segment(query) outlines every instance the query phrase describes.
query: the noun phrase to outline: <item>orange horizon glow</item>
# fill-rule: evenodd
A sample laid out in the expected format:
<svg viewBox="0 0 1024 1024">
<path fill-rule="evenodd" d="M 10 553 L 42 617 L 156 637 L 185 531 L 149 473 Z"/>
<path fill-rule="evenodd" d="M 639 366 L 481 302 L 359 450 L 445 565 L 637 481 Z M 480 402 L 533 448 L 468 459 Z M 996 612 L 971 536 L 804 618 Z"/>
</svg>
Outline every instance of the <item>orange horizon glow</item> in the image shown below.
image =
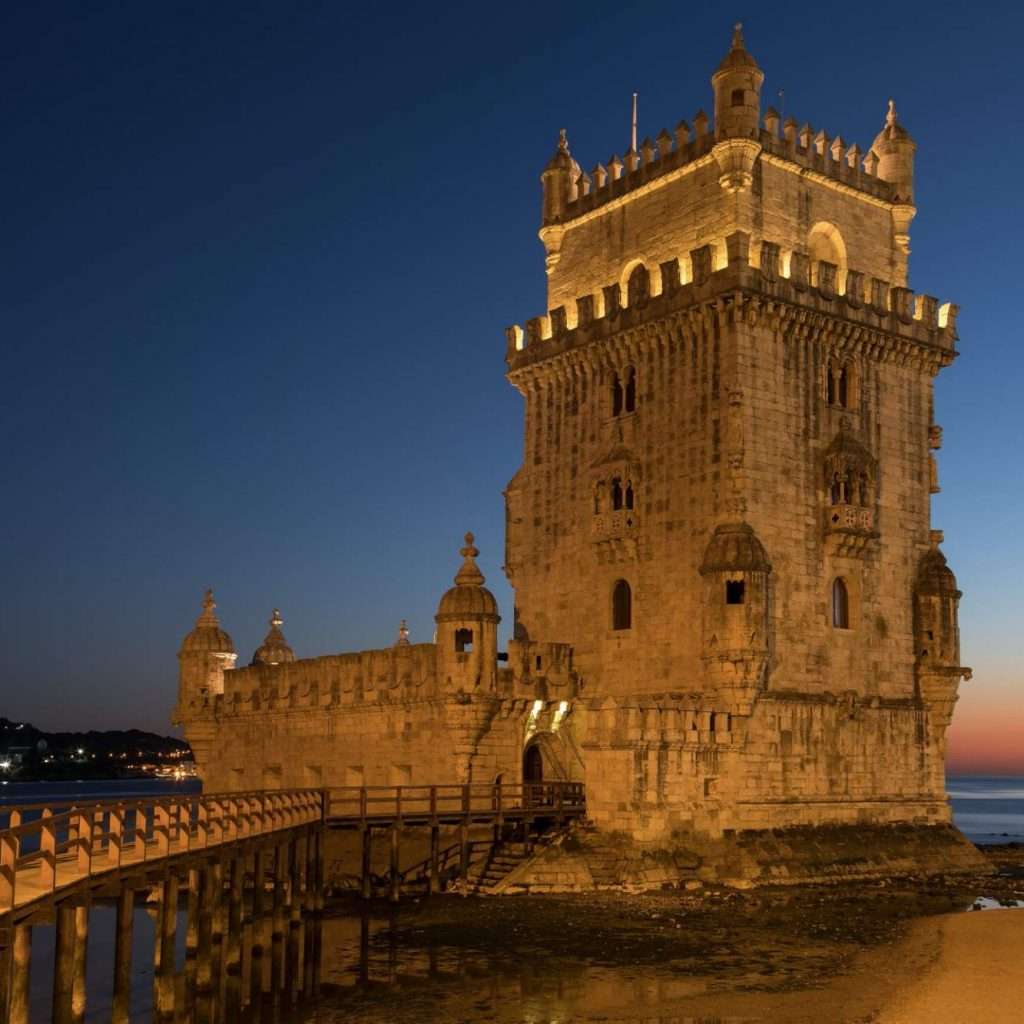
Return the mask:
<svg viewBox="0 0 1024 1024">
<path fill-rule="evenodd" d="M 1017 671 L 1005 669 L 1001 672 L 988 670 L 978 673 L 975 679 L 961 685 L 960 694 L 948 735 L 946 766 L 948 774 L 1009 775 L 1024 775 L 1024 692 L 1015 678 Z"/>
</svg>

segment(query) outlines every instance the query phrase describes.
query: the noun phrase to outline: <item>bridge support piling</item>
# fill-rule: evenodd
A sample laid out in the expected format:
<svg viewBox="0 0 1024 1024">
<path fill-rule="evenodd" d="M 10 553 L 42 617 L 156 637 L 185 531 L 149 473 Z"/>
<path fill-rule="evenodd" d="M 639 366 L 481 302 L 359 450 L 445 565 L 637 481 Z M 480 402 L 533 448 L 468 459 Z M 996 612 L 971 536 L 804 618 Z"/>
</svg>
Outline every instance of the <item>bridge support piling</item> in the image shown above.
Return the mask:
<svg viewBox="0 0 1024 1024">
<path fill-rule="evenodd" d="M 281 991 L 284 971 L 284 942 L 285 920 L 284 902 L 287 873 L 287 846 L 281 842 L 275 849 L 274 858 L 274 885 L 272 905 L 272 922 L 271 997 L 273 1004 L 277 1003 Z"/>
<path fill-rule="evenodd" d="M 236 854 L 226 865 L 230 876 L 225 940 L 225 1017 L 229 1022 L 240 1018 L 242 1001 L 241 984 L 241 943 L 244 873 L 244 859 Z"/>
<path fill-rule="evenodd" d="M 258 849 L 254 856 L 254 869 L 252 903 L 253 933 L 251 953 L 249 1001 L 254 1008 L 262 1003 L 264 988 L 264 947 L 266 931 L 265 910 L 265 859 L 263 849 Z"/>
<path fill-rule="evenodd" d="M 86 982 L 89 911 L 89 905 L 78 905 L 74 909 L 75 925 L 75 939 L 71 1003 L 71 1016 L 75 1024 L 82 1024 L 85 1019 L 87 997 Z"/>
<path fill-rule="evenodd" d="M 8 996 L 8 1021 L 12 1024 L 29 1024 L 29 1004 L 31 960 L 32 925 L 20 924 L 14 927 L 11 954 L 11 963 L 10 988 Z"/>
<path fill-rule="evenodd" d="M 130 1003 L 132 947 L 134 916 L 134 890 L 125 885 L 119 893 L 115 921 L 115 944 L 112 1013 L 112 1024 L 130 1024 Z"/>
<path fill-rule="evenodd" d="M 244 861 L 246 876 L 252 866 L 252 888 L 247 902 L 245 898 L 245 891 L 243 887 L 241 950 L 241 970 L 240 974 L 241 994 L 241 1003 L 244 1008 L 249 1003 L 252 989 L 252 950 L 254 942 L 254 932 L 255 928 L 253 912 L 255 889 L 255 853 L 246 856 Z"/>
<path fill-rule="evenodd" d="M 361 893 L 363 899 L 368 900 L 372 898 L 371 873 L 372 830 L 368 824 L 361 829 Z"/>
<path fill-rule="evenodd" d="M 209 870 L 212 878 L 210 974 L 211 1020 L 215 1022 L 224 1020 L 224 980 L 225 938 L 224 861 L 219 859 L 211 865 Z"/>
<path fill-rule="evenodd" d="M 400 901 L 401 889 L 401 879 L 399 871 L 400 857 L 400 830 L 397 822 L 390 827 L 389 900 L 396 904 Z"/>
<path fill-rule="evenodd" d="M 183 977 L 181 1007 L 183 1020 L 189 1022 L 194 1020 L 196 1012 L 196 995 L 198 966 L 197 961 L 199 938 L 199 904 L 201 896 L 201 872 L 195 868 L 188 871 L 186 925 L 185 958 Z"/>
<path fill-rule="evenodd" d="M 212 909 L 214 901 L 212 871 L 208 865 L 199 870 L 199 888 L 197 946 L 196 1006 L 195 1019 L 198 1024 L 211 1024 L 213 1016 L 213 1001 L 211 969 L 212 949 Z"/>
<path fill-rule="evenodd" d="M 75 953 L 75 908 L 69 905 L 59 907 L 56 911 L 56 932 L 53 989 L 53 1024 L 73 1024 L 72 1015 L 72 988 Z"/>
<path fill-rule="evenodd" d="M 315 991 L 314 975 L 317 952 L 315 948 L 316 927 L 315 922 L 318 915 L 317 900 L 317 832 L 310 831 L 306 836 L 305 853 L 303 916 L 303 981 L 304 991 L 310 995 Z"/>
<path fill-rule="evenodd" d="M 173 1024 L 175 1012 L 175 968 L 178 890 L 178 876 L 172 872 L 165 877 L 159 887 L 156 936 L 154 950 L 154 989 L 153 1000 L 154 1010 L 153 1019 L 159 1024 Z"/>
<path fill-rule="evenodd" d="M 293 1006 L 297 1003 L 303 987 L 301 956 L 302 945 L 301 938 L 302 916 L 301 917 L 303 840 L 293 838 L 288 844 L 289 884 L 287 957 L 286 976 L 286 997 L 288 1004 Z"/>
<path fill-rule="evenodd" d="M 439 846 L 440 828 L 436 823 L 431 826 L 430 839 L 429 894 L 437 894 L 441 891 L 439 864 Z"/>
</svg>

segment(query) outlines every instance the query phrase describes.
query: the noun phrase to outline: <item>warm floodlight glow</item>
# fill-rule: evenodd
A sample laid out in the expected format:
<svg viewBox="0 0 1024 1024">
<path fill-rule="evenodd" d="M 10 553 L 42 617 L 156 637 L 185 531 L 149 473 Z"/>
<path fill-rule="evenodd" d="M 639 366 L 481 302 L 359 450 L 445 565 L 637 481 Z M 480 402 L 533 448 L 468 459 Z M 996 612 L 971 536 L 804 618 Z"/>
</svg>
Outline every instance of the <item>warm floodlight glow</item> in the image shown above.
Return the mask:
<svg viewBox="0 0 1024 1024">
<path fill-rule="evenodd" d="M 552 720 L 551 731 L 557 733 L 567 712 L 569 707 L 569 701 L 561 701 L 556 710 Z"/>
</svg>

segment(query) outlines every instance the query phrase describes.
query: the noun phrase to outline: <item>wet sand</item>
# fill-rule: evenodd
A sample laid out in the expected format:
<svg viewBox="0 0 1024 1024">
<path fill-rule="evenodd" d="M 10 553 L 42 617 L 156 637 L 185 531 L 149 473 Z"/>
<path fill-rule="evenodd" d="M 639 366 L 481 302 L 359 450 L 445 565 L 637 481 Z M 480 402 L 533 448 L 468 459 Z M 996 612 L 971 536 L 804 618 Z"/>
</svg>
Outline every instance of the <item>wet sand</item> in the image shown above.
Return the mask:
<svg viewBox="0 0 1024 1024">
<path fill-rule="evenodd" d="M 368 916 L 359 901 L 336 906 L 325 924 L 324 999 L 304 1020 L 369 1024 L 520 1024 L 524 1021 L 618 1024 L 703 1024 L 707 1022 L 797 1024 L 978 1024 L 1024 1020 L 1024 909 L 967 912 L 979 896 L 1012 903 L 1024 899 L 1024 849 L 1010 850 L 1001 876 L 744 891 L 661 892 L 635 895 L 600 893 L 537 897 L 443 897 L 406 902 L 397 911 L 376 903 Z"/>
<path fill-rule="evenodd" d="M 1024 1019 L 1024 909 L 943 916 L 916 922 L 909 935 L 893 950 L 903 976 L 877 1018 L 878 1024 L 962 1024 L 1003 1024 Z M 910 963 L 925 968 L 919 973 L 908 969 Z"/>
</svg>

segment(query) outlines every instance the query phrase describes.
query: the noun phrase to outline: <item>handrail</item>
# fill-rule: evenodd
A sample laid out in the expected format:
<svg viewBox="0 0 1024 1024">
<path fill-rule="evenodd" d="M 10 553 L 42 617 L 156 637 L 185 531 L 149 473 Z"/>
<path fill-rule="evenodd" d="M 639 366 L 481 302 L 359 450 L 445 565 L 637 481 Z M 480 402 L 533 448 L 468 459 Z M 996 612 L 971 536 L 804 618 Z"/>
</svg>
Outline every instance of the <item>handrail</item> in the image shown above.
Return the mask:
<svg viewBox="0 0 1024 1024">
<path fill-rule="evenodd" d="M 0 818 L 7 818 L 7 826 L 0 831 L 0 915 L 28 902 L 49 896 L 94 875 L 131 865 L 230 843 L 236 840 L 323 821 L 327 794 L 321 788 L 210 794 L 188 794 L 100 801 L 57 801 L 0 807 Z M 37 849 L 25 849 L 26 840 L 38 839 Z M 24 812 L 39 812 L 39 816 L 26 821 Z"/>
<path fill-rule="evenodd" d="M 534 810 L 553 810 L 558 816 L 581 813 L 585 808 L 585 791 L 582 783 L 555 781 L 535 783 L 469 784 L 333 787 L 329 790 L 325 816 L 330 819 L 355 819 L 368 822 L 400 821 L 404 817 L 418 817 L 433 821 L 476 818 L 482 815 L 500 820 L 506 814 L 515 818 Z"/>
</svg>

